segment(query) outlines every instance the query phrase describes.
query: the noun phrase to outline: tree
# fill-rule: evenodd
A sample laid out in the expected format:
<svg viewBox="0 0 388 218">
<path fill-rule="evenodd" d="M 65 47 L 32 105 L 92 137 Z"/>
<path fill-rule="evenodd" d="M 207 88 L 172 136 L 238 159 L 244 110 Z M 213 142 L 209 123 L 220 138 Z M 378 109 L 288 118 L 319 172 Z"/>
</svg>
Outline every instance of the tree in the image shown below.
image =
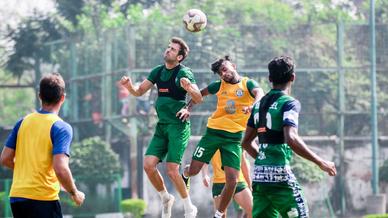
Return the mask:
<svg viewBox="0 0 388 218">
<path fill-rule="evenodd" d="M 111 148 L 110 144 L 103 141 L 98 137 L 91 137 L 74 144 L 71 152 L 72 156 L 70 160 L 70 166 L 75 177 L 78 177 L 89 184 L 93 186 L 99 183 L 102 184 L 109 184 L 115 180 L 115 175 L 120 174 L 121 170 L 120 164 L 118 156 Z"/>
</svg>

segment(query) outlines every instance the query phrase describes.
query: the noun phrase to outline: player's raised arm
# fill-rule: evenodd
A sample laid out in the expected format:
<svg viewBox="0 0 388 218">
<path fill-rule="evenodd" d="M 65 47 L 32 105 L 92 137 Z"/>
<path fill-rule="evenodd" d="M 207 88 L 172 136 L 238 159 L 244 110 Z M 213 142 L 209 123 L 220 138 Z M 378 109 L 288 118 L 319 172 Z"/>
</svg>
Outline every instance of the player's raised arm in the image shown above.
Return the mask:
<svg viewBox="0 0 388 218">
<path fill-rule="evenodd" d="M 185 121 L 189 120 L 190 114 L 192 110 L 192 107 L 197 103 L 194 103 L 193 99 L 190 99 L 186 106 L 182 108 L 182 109 L 177 112 L 176 116 L 183 121 Z M 209 95 L 208 89 L 206 88 L 205 88 L 200 91 L 200 92 L 203 98 L 204 97 L 208 95 Z"/>
<path fill-rule="evenodd" d="M 193 102 L 197 104 L 202 103 L 203 99 L 200 91 L 197 85 L 192 83 L 191 83 L 189 79 L 183 77 L 183 78 L 180 79 L 180 83 L 181 87 L 187 91 L 191 97 Z"/>
<path fill-rule="evenodd" d="M 135 87 L 132 82 L 132 81 L 129 77 L 125 76 L 123 76 L 120 81 L 120 84 L 126 88 L 127 88 L 130 93 L 134 96 L 139 97 L 137 96 L 141 96 L 153 87 L 153 83 L 146 79 L 138 86 L 140 87 Z"/>
</svg>

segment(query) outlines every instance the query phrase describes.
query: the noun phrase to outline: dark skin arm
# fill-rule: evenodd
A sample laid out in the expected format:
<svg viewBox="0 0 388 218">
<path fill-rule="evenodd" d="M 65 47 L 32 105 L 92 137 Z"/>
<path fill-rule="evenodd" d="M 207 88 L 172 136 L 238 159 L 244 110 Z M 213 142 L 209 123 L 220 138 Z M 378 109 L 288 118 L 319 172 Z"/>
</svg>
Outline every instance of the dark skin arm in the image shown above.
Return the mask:
<svg viewBox="0 0 388 218">
<path fill-rule="evenodd" d="M 249 126 L 247 126 L 246 129 L 244 137 L 242 141 L 242 145 L 243 149 L 247 151 L 250 156 L 255 159 L 256 159 L 259 150 L 258 146 L 254 140 L 256 137 L 257 136 L 256 129 Z"/>
<path fill-rule="evenodd" d="M 181 110 L 177 112 L 176 116 L 183 121 L 185 121 L 189 119 L 192 108 L 196 103 L 191 100 L 193 99 L 191 99 L 186 106 L 181 109 Z M 204 97 L 210 94 L 208 91 L 208 89 L 207 87 L 203 89 L 200 92 L 202 96 L 203 97 Z"/>
<path fill-rule="evenodd" d="M 285 126 L 284 128 L 283 126 L 284 136 L 286 141 L 293 151 L 302 157 L 313 162 L 320 167 L 323 171 L 327 172 L 330 176 L 335 176 L 337 172 L 336 171 L 335 165 L 333 162 L 325 160 L 320 157 L 316 154 L 310 149 L 308 147 L 304 142 L 300 136 L 298 135 L 297 128 L 290 126 Z"/>
<path fill-rule="evenodd" d="M 15 150 L 4 146 L 3 150 L 1 154 L 0 161 L 1 165 L 2 165 L 12 170 L 14 169 L 14 164 Z"/>
</svg>

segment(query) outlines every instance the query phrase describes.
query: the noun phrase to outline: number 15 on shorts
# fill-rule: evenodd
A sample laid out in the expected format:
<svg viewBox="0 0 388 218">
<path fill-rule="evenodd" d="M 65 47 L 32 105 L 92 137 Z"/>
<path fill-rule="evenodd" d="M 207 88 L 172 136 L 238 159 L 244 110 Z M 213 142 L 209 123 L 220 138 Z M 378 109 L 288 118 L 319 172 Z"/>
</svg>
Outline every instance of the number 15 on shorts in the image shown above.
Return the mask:
<svg viewBox="0 0 388 218">
<path fill-rule="evenodd" d="M 202 157 L 203 153 L 203 151 L 206 149 L 202 147 L 197 147 L 194 153 L 194 156 L 199 158 Z"/>
</svg>

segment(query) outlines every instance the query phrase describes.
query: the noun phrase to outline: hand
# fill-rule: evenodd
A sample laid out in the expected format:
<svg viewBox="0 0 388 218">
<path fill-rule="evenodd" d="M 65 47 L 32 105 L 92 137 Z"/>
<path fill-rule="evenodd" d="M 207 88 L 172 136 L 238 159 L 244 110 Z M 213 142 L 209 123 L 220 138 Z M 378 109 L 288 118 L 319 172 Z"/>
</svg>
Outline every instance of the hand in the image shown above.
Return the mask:
<svg viewBox="0 0 388 218">
<path fill-rule="evenodd" d="M 209 187 L 210 185 L 210 177 L 208 175 L 204 175 L 206 176 L 203 176 L 203 180 L 202 180 L 205 187 Z"/>
<path fill-rule="evenodd" d="M 187 91 L 191 88 L 191 83 L 189 79 L 185 78 L 182 78 L 181 77 L 180 82 L 181 87 Z"/>
<path fill-rule="evenodd" d="M 120 84 L 125 87 L 128 88 L 126 87 L 132 86 L 132 82 L 130 78 L 126 76 L 123 76 L 120 81 Z"/>
<path fill-rule="evenodd" d="M 247 107 L 243 107 L 242 111 L 243 111 L 244 114 L 248 114 L 251 113 L 253 107 L 251 106 Z"/>
<path fill-rule="evenodd" d="M 71 194 L 71 199 L 74 201 L 77 206 L 81 206 L 83 203 L 85 199 L 85 194 L 83 192 L 76 190 L 74 194 L 72 196 Z"/>
<path fill-rule="evenodd" d="M 337 173 L 336 168 L 334 162 L 328 161 L 323 160 L 319 167 L 324 171 L 328 173 L 328 175 L 333 176 L 335 176 Z"/>
<path fill-rule="evenodd" d="M 184 107 L 176 113 L 176 117 L 178 117 L 181 121 L 182 119 L 182 122 L 190 120 L 189 119 L 190 115 L 190 111 L 185 107 Z"/>
</svg>

